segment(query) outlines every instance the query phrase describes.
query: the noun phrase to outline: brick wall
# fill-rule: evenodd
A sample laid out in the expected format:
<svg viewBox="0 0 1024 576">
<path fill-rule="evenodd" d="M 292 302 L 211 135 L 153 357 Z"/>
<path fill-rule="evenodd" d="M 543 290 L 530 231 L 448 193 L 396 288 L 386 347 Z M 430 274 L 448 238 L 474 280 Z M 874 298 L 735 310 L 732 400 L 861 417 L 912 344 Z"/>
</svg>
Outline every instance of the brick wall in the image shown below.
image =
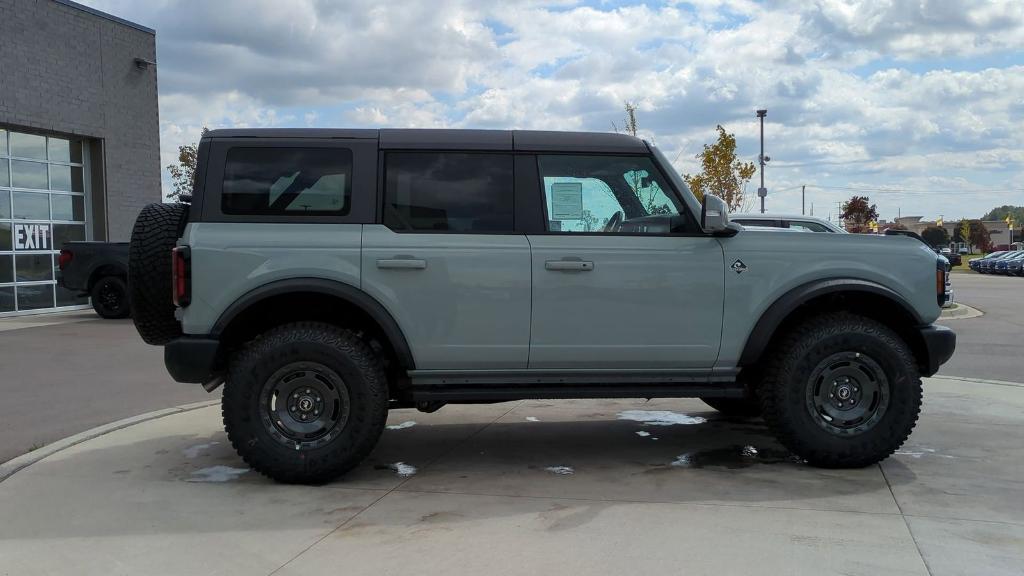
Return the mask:
<svg viewBox="0 0 1024 576">
<path fill-rule="evenodd" d="M 103 158 L 93 158 L 94 170 L 101 161 L 105 180 L 105 190 L 92 189 L 92 195 L 105 195 L 109 239 L 115 241 L 127 240 L 136 216 L 143 205 L 161 200 L 157 74 L 155 65 L 141 70 L 135 64 L 135 57 L 156 62 L 155 36 L 152 32 L 106 18 L 70 4 L 53 0 L 0 0 L 0 123 L 22 128 L 102 139 Z"/>
</svg>

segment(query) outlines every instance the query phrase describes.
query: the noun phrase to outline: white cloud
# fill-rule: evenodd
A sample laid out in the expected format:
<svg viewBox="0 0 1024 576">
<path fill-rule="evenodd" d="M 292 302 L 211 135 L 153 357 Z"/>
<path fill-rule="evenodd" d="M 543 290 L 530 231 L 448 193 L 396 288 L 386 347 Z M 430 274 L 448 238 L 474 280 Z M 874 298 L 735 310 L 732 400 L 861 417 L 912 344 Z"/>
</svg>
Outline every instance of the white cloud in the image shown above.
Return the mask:
<svg viewBox="0 0 1024 576">
<path fill-rule="evenodd" d="M 799 211 L 799 184 L 813 184 L 815 203 L 833 203 L 850 195 L 836 187 L 965 190 L 965 195 L 942 194 L 940 203 L 924 194 L 878 192 L 873 198 L 885 218 L 910 209 L 926 215 L 977 215 L 997 204 L 1023 204 L 1024 142 L 1024 4 L 1014 1 L 921 2 L 820 0 L 783 0 L 766 4 L 743 0 L 668 0 L 663 4 L 526 0 L 502 2 L 463 0 L 419 2 L 226 0 L 222 2 L 94 0 L 89 4 L 158 29 L 163 164 L 173 161 L 178 145 L 193 141 L 202 126 L 356 126 L 467 127 L 608 130 L 622 123 L 624 99 L 637 103 L 642 135 L 661 146 L 683 172 L 696 169 L 695 153 L 712 138 L 716 123 L 736 133 L 741 156 L 756 160 L 758 125 L 752 110 L 767 107 L 766 147 L 773 160 L 766 173 L 771 210 Z M 1016 187 L 1018 192 L 984 192 Z"/>
</svg>

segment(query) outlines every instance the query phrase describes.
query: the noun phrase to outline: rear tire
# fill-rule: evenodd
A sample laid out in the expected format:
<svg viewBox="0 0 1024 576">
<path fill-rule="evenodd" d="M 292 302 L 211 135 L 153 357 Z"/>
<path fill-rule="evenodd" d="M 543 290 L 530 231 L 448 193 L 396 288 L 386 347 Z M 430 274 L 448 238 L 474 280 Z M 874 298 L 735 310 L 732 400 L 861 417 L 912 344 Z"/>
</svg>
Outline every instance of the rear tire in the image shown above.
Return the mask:
<svg viewBox="0 0 1024 576">
<path fill-rule="evenodd" d="M 129 282 L 130 304 L 136 329 L 145 342 L 154 345 L 163 345 L 182 335 L 181 326 L 175 316 L 175 307 L 172 300 L 171 271 L 171 252 L 184 230 L 188 217 L 189 205 L 153 203 L 142 209 L 134 225 L 129 250 Z"/>
<path fill-rule="evenodd" d="M 701 398 L 703 402 L 725 416 L 731 418 L 742 419 L 755 418 L 761 416 L 761 407 L 757 399 L 751 396 L 741 398 Z"/>
<path fill-rule="evenodd" d="M 222 400 L 222 414 L 228 437 L 238 454 L 255 470 L 277 481 L 287 483 L 318 484 L 334 479 L 355 467 L 371 452 L 384 428 L 388 410 L 388 384 L 382 363 L 370 346 L 350 331 L 323 323 L 301 322 L 275 328 L 247 345 L 231 359 Z"/>
<path fill-rule="evenodd" d="M 126 281 L 119 277 L 113 276 L 106 276 L 96 281 L 90 293 L 93 308 L 98 315 L 106 319 L 119 319 L 128 317 L 130 313 L 129 299 Z"/>
<path fill-rule="evenodd" d="M 834 313 L 811 319 L 791 331 L 774 351 L 758 393 L 764 418 L 784 446 L 813 465 L 828 468 L 863 467 L 886 458 L 902 445 L 915 426 L 921 408 L 922 386 L 915 360 L 907 344 L 891 329 L 871 319 L 847 313 Z"/>
</svg>

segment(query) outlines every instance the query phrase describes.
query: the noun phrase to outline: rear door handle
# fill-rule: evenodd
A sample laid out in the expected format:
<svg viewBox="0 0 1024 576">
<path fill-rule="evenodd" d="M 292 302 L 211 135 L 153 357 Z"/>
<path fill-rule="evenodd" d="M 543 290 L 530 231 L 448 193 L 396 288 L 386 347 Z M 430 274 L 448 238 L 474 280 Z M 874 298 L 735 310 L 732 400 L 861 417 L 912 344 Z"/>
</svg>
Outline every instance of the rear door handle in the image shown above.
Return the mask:
<svg viewBox="0 0 1024 576">
<path fill-rule="evenodd" d="M 545 269 L 553 271 L 590 271 L 594 269 L 594 263 L 591 261 L 569 260 L 549 260 L 545 262 Z"/>
<path fill-rule="evenodd" d="M 410 270 L 419 269 L 425 269 L 427 265 L 426 261 L 422 259 L 402 258 L 398 258 L 394 259 L 377 259 L 377 267 L 381 269 L 406 269 Z"/>
</svg>

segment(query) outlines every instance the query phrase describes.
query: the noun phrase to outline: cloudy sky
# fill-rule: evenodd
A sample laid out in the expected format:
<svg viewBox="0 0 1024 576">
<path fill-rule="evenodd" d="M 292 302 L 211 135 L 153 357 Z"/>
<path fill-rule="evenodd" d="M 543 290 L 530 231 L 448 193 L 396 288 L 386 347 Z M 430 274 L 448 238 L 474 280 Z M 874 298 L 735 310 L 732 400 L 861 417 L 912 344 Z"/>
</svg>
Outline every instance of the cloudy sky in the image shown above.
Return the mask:
<svg viewBox="0 0 1024 576">
<path fill-rule="evenodd" d="M 768 108 L 766 134 L 768 210 L 800 213 L 800 184 L 807 184 L 807 207 L 820 217 L 835 216 L 837 203 L 854 194 L 868 194 L 886 220 L 901 215 L 977 217 L 998 204 L 1024 205 L 1024 3 L 1017 0 L 982 2 L 946 0 L 824 0 L 641 2 L 552 0 L 454 1 L 322 0 L 87 0 L 86 4 L 157 29 L 162 164 L 172 163 L 178 145 L 196 140 L 201 127 L 311 126 L 316 127 L 438 127 L 609 130 L 622 124 L 624 101 L 636 102 L 642 135 L 663 149 L 683 173 L 696 170 L 695 154 L 712 139 L 716 123 L 737 135 L 741 157 L 756 162 L 758 142 L 757 108 Z M 753 204 L 757 177 L 747 190 Z"/>
</svg>

